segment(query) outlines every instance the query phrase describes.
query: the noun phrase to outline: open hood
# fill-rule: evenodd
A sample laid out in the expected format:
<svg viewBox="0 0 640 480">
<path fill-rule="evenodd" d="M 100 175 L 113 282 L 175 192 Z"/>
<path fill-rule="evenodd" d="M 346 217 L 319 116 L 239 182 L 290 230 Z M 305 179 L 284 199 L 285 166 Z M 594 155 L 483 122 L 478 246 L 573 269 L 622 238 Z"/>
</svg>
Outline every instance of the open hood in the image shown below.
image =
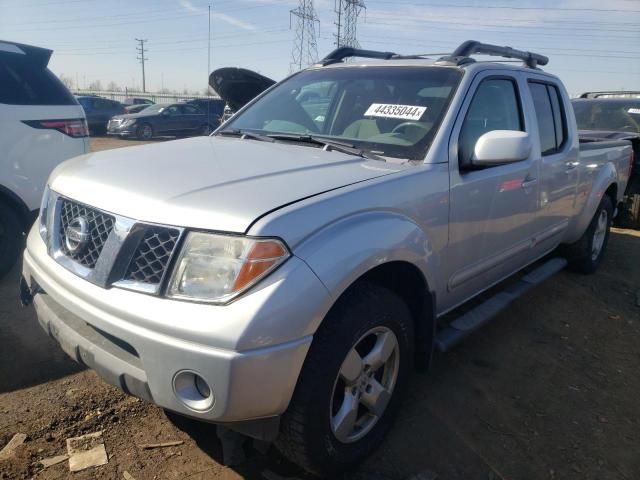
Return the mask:
<svg viewBox="0 0 640 480">
<path fill-rule="evenodd" d="M 236 111 L 276 82 L 271 79 L 250 70 L 234 67 L 225 67 L 213 71 L 210 75 L 209 80 L 209 84 L 228 105 L 232 109 Z"/>
</svg>

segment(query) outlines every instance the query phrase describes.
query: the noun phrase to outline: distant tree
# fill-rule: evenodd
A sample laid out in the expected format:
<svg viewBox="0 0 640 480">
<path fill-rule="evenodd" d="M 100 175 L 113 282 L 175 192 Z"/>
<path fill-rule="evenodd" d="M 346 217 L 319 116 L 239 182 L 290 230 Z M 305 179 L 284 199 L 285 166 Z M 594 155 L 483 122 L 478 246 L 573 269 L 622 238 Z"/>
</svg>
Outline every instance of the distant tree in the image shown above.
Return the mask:
<svg viewBox="0 0 640 480">
<path fill-rule="evenodd" d="M 88 89 L 89 87 L 89 90 L 101 91 L 102 89 L 102 85 L 100 80 L 97 80 L 90 83 Z"/>
<path fill-rule="evenodd" d="M 75 85 L 75 83 L 72 78 L 63 74 L 60 74 L 59 78 L 62 83 L 69 89 L 73 89 Z"/>
<path fill-rule="evenodd" d="M 116 82 L 112 81 L 111 80 L 107 86 L 107 90 L 110 91 L 122 91 L 122 89 Z"/>
</svg>

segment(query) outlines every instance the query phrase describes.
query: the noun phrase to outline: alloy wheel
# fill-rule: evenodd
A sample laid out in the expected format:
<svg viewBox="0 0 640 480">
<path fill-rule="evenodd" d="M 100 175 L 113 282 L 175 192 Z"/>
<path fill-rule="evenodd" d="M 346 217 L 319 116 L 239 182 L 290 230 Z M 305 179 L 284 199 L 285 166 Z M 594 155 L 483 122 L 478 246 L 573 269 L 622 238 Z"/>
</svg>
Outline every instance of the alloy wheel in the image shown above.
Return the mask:
<svg viewBox="0 0 640 480">
<path fill-rule="evenodd" d="M 601 210 L 597 222 L 593 237 L 591 255 L 592 260 L 596 260 L 600 254 L 603 247 L 606 236 L 608 224 L 608 214 L 606 210 Z"/>
<path fill-rule="evenodd" d="M 330 407 L 330 423 L 333 434 L 341 443 L 352 443 L 360 439 L 370 432 L 384 413 L 393 393 L 398 378 L 399 366 L 399 343 L 392 329 L 381 326 L 372 329 L 363 335 L 349 351 L 341 366 L 334 384 Z"/>
</svg>

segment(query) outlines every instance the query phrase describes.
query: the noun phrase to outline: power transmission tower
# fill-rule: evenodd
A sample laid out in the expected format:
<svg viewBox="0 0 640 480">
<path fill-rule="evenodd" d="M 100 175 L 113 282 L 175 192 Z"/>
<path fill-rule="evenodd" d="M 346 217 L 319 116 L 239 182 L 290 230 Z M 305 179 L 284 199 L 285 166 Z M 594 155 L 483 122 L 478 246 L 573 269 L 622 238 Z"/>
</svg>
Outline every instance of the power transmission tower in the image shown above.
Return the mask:
<svg viewBox="0 0 640 480">
<path fill-rule="evenodd" d="M 357 39 L 357 26 L 358 18 L 365 6 L 364 0 L 335 0 L 335 12 L 338 20 L 334 23 L 337 27 L 337 32 L 335 35 L 335 45 L 338 47 L 346 46 L 358 48 L 360 45 Z"/>
<path fill-rule="evenodd" d="M 140 62 L 142 66 L 142 88 L 143 92 L 146 92 L 145 66 L 145 61 L 149 60 L 145 55 L 145 43 L 149 40 L 143 39 L 137 39 L 136 37 L 136 41 L 139 42 L 139 46 L 135 47 L 139 55 L 137 58 Z"/>
<path fill-rule="evenodd" d="M 320 21 L 316 14 L 312 0 L 299 0 L 299 7 L 290 11 L 290 29 L 293 16 L 297 17 L 296 36 L 292 50 L 291 65 L 291 71 L 299 70 L 313 63 L 317 62 L 318 58 L 317 47 L 317 35 L 319 35 L 319 29 Z M 318 26 L 318 33 L 316 36 L 316 22 Z"/>
</svg>

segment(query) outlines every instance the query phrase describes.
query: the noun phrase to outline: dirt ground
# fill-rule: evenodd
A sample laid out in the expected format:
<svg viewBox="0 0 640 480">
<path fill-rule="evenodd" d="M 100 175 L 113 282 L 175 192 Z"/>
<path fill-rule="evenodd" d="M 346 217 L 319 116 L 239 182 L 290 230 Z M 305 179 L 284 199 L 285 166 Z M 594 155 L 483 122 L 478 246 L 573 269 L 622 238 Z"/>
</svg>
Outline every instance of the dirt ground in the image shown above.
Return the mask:
<svg viewBox="0 0 640 480">
<path fill-rule="evenodd" d="M 640 232 L 614 229 L 604 262 L 596 275 L 586 276 L 563 272 L 533 290 L 451 353 L 436 356 L 431 372 L 413 376 L 409 395 L 394 427 L 382 447 L 355 472 L 344 477 L 359 480 L 421 479 L 464 480 L 512 479 L 517 480 L 611 479 L 634 480 L 640 478 L 640 283 Z M 167 417 L 162 410 L 121 393 L 70 360 L 38 326 L 33 309 L 18 306 L 19 266 L 0 283 L 0 450 L 17 432 L 28 435 L 11 460 L 0 460 L 0 479 L 123 479 L 125 470 L 136 479 L 260 479 L 273 480 L 309 478 L 282 458 L 273 448 L 262 454 L 249 443 L 245 445 L 247 461 L 231 468 L 222 465 L 222 450 L 212 426 Z M 109 461 L 107 465 L 71 474 L 67 462 L 44 469 L 37 463 L 42 459 L 66 453 L 65 438 L 102 430 Z M 92 142 L 94 149 L 133 145 L 137 142 L 98 138 Z M 155 449 L 141 449 L 141 444 L 181 440 L 182 445 Z"/>
</svg>

